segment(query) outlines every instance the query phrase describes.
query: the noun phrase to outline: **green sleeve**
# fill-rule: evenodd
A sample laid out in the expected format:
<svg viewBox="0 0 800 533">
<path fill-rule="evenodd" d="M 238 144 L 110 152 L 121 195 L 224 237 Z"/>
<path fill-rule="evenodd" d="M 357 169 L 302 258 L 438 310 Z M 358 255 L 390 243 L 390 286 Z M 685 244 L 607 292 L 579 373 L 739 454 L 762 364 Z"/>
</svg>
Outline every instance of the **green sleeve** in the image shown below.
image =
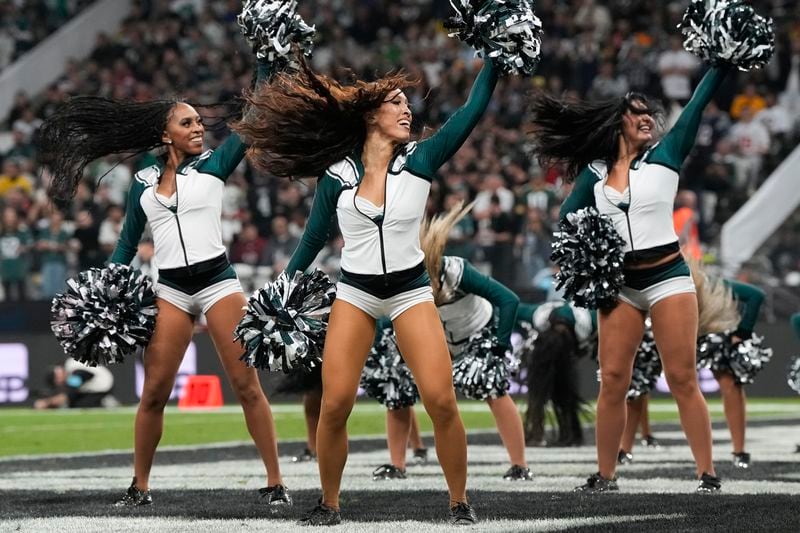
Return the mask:
<svg viewBox="0 0 800 533">
<path fill-rule="evenodd" d="M 522 323 L 533 324 L 533 316 L 535 312 L 541 304 L 533 304 L 522 302 L 518 306 L 515 321 L 515 326 L 519 331 L 522 327 Z"/>
<path fill-rule="evenodd" d="M 477 295 L 486 299 L 498 310 L 499 316 L 497 331 L 497 339 L 506 347 L 510 345 L 510 338 L 515 322 L 519 300 L 518 296 L 505 286 L 492 278 L 478 272 L 470 263 L 464 260 L 464 269 L 459 287 L 464 292 Z"/>
<path fill-rule="evenodd" d="M 765 293 L 759 288 L 748 284 L 733 280 L 722 280 L 731 290 L 736 301 L 738 302 L 741 315 L 741 320 L 737 327 L 736 335 L 743 338 L 748 338 L 751 336 L 756 323 L 761 306 L 765 298 Z"/>
<path fill-rule="evenodd" d="M 798 340 L 800 340 L 800 313 L 795 313 L 791 318 L 790 320 L 791 324 L 796 336 L 797 336 Z"/>
<path fill-rule="evenodd" d="M 655 163 L 660 163 L 678 172 L 684 161 L 693 147 L 704 110 L 722 83 L 730 67 L 720 66 L 713 66 L 707 72 L 696 89 L 691 99 L 681 113 L 676 123 L 656 146 L 648 160 Z"/>
<path fill-rule="evenodd" d="M 136 255 L 139 241 L 143 232 L 147 219 L 145 214 L 141 206 L 140 199 L 145 189 L 144 184 L 138 180 L 134 178 L 127 198 L 126 217 L 115 249 L 110 259 L 110 263 L 116 263 L 128 265 Z"/>
<path fill-rule="evenodd" d="M 458 151 L 480 119 L 484 113 L 489 103 L 498 79 L 497 71 L 490 60 L 486 61 L 474 83 L 469 96 L 465 104 L 452 114 L 445 124 L 432 136 L 418 143 L 417 148 L 409 159 L 407 166 L 428 178 L 432 178 L 438 169 Z"/>
<path fill-rule="evenodd" d="M 303 272 L 309 267 L 329 239 L 331 227 L 331 220 L 335 214 L 338 197 L 342 189 L 340 182 L 326 174 L 319 179 L 311 211 L 303 235 L 286 268 L 287 274 L 291 275 L 298 270 Z"/>
<path fill-rule="evenodd" d="M 216 177 L 225 182 L 234 171 L 244 157 L 248 146 L 244 144 L 238 134 L 232 132 L 225 141 L 206 159 L 198 166 L 198 170 Z M 256 84 L 260 83 L 268 78 L 270 74 L 270 65 L 260 61 L 257 64 L 256 74 Z"/>
<path fill-rule="evenodd" d="M 572 190 L 561 206 L 559 215 L 562 220 L 569 214 L 587 207 L 596 207 L 596 203 L 594 193 L 594 186 L 598 179 L 596 175 L 587 167 L 577 176 Z"/>
</svg>

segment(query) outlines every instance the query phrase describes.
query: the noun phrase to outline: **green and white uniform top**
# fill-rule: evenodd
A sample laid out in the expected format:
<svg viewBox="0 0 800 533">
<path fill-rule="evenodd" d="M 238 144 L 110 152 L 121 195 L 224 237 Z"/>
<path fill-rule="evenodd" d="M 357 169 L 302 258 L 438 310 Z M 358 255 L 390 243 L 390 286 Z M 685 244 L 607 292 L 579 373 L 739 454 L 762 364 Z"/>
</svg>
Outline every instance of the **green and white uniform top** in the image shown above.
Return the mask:
<svg viewBox="0 0 800 533">
<path fill-rule="evenodd" d="M 440 278 L 443 301 L 437 307 L 451 353 L 455 356 L 461 351 L 469 337 L 480 332 L 485 327 L 492 324 L 496 308 L 498 317 L 496 335 L 500 344 L 506 347 L 510 346 L 510 339 L 520 299 L 512 291 L 496 280 L 477 271 L 468 261 L 460 257 L 446 256 L 442 259 Z"/>
<path fill-rule="evenodd" d="M 136 254 L 138 245 L 146 223 L 150 223 L 159 270 L 183 268 L 224 256 L 226 249 L 222 241 L 221 217 L 222 211 L 222 196 L 225 183 L 244 157 L 247 147 L 237 134 L 231 134 L 221 146 L 183 161 L 176 172 L 176 192 L 169 199 L 157 193 L 156 189 L 165 166 L 162 160 L 136 173 L 131 185 L 127 199 L 126 218 L 116 247 L 110 260 L 114 263 L 129 264 Z M 257 80 L 264 80 L 267 76 L 269 67 L 265 64 L 258 63 Z"/>
<path fill-rule="evenodd" d="M 432 181 L 441 165 L 453 156 L 466 139 L 485 111 L 497 80 L 496 69 L 487 61 L 477 77 L 468 99 L 432 137 L 405 145 L 391 161 L 386 176 L 383 205 L 377 206 L 357 196 L 358 187 L 365 173 L 359 151 L 331 166 L 319 177 L 313 205 L 302 239 L 287 267 L 288 274 L 306 270 L 328 240 L 333 216 L 337 215 L 344 242 L 341 260 L 342 282 L 368 292 L 376 297 L 385 298 L 429 284 L 429 278 L 421 266 L 424 256 L 419 244 L 419 231 Z"/>
<path fill-rule="evenodd" d="M 583 348 L 594 338 L 597 332 L 597 315 L 596 311 L 575 306 L 564 301 L 552 301 L 539 304 L 529 304 L 523 303 L 519 306 L 516 318 L 516 325 L 519 330 L 523 321 L 531 324 L 536 331 L 543 332 L 550 328 L 550 316 L 555 314 L 566 323 L 572 326 L 579 345 Z"/>
<path fill-rule="evenodd" d="M 562 219 L 569 213 L 588 207 L 596 207 L 599 212 L 610 217 L 619 235 L 625 240 L 624 252 L 642 251 L 677 243 L 678 239 L 673 226 L 673 205 L 678 186 L 680 168 L 693 147 L 703 111 L 722 82 L 727 72 L 727 67 L 711 67 L 702 80 L 676 123 L 662 139 L 637 157 L 630 166 L 628 187 L 621 193 L 606 184 L 609 170 L 605 161 L 595 160 L 577 176 L 573 190 L 561 207 L 560 215 Z"/>
</svg>

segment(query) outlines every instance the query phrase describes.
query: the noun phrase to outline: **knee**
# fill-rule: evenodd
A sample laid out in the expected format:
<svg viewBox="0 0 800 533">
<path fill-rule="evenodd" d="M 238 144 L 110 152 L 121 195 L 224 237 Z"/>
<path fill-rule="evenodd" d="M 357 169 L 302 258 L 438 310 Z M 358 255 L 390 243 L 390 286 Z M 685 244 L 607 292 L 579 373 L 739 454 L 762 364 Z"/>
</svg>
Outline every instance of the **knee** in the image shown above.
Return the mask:
<svg viewBox="0 0 800 533">
<path fill-rule="evenodd" d="M 354 404 L 354 399 L 349 397 L 332 394 L 328 395 L 323 394 L 320 423 L 338 427 L 345 426 Z"/>
<path fill-rule="evenodd" d="M 163 411 L 169 399 L 170 394 L 172 390 L 172 381 L 158 381 L 156 382 L 149 382 L 144 385 L 140 402 L 139 409 L 149 413 L 159 413 Z"/>
<path fill-rule="evenodd" d="M 684 369 L 666 371 L 665 374 L 671 393 L 677 397 L 685 397 L 694 394 L 698 389 L 697 376 L 694 368 Z"/>
<path fill-rule="evenodd" d="M 454 392 L 451 390 L 447 391 L 443 391 L 432 394 L 428 394 L 423 397 L 423 402 L 427 413 L 435 423 L 441 422 L 445 422 L 453 418 L 458 416 L 458 410 Z"/>
<path fill-rule="evenodd" d="M 244 407 L 248 407 L 256 404 L 265 399 L 260 385 L 256 379 L 243 378 L 231 379 L 231 385 L 239 403 Z"/>
<path fill-rule="evenodd" d="M 625 372 L 614 368 L 607 368 L 602 370 L 601 375 L 601 387 L 600 394 L 610 398 L 614 398 L 622 401 L 625 397 L 630 384 L 631 376 L 629 372 Z"/>
</svg>

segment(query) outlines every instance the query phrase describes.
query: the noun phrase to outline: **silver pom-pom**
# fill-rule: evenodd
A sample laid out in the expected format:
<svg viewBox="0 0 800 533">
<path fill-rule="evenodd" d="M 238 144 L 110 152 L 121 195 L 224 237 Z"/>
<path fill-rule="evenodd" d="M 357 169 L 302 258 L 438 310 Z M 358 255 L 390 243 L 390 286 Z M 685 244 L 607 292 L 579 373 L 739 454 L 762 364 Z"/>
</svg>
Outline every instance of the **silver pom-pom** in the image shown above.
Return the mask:
<svg viewBox="0 0 800 533">
<path fill-rule="evenodd" d="M 485 400 L 491 398 L 498 398 L 506 394 L 510 386 L 510 371 L 506 356 L 502 353 L 496 337 L 490 329 L 485 327 L 482 331 L 470 337 L 461 354 L 453 362 L 453 380 L 455 388 L 468 398 L 478 400 Z"/>
<path fill-rule="evenodd" d="M 650 317 L 645 321 L 645 331 L 641 342 L 635 357 L 631 382 L 627 395 L 628 400 L 635 399 L 650 392 L 655 386 L 662 372 L 662 365 L 658 350 L 654 339 Z"/>
<path fill-rule="evenodd" d="M 759 337 L 754 334 L 749 338 L 734 345 L 731 339 L 732 332 L 727 332 L 720 334 L 709 334 L 698 338 L 698 369 L 709 368 L 714 372 L 726 372 L 731 373 L 739 384 L 748 384 L 753 382 L 756 376 L 771 359 L 773 352 L 771 348 L 762 346 L 763 337 Z"/>
<path fill-rule="evenodd" d="M 395 335 L 392 328 L 385 328 L 377 345 L 371 350 L 362 373 L 360 385 L 368 396 L 375 399 L 390 410 L 414 406 L 419 398 L 419 394 L 412 374 L 402 358 L 398 348 Z"/>
<path fill-rule="evenodd" d="M 555 233 L 555 239 L 552 245 L 551 258 L 560 269 L 555 276 L 557 282 L 556 289 L 564 288 L 565 297 L 573 302 L 576 306 L 592 309 L 612 308 L 617 303 L 617 296 L 624 283 L 623 268 L 624 256 L 623 249 L 625 242 L 619 235 L 609 217 L 600 214 L 595 208 L 589 207 L 567 215 L 566 219 L 560 222 L 560 231 Z"/>
<path fill-rule="evenodd" d="M 772 19 L 762 17 L 756 13 L 751 5 L 743 0 L 692 0 L 685 13 L 679 27 L 684 37 L 684 48 L 707 61 L 733 65 L 744 71 L 760 68 L 769 62 L 774 52 L 774 32 Z"/>
<path fill-rule="evenodd" d="M 792 360 L 790 364 L 787 376 L 787 381 L 790 388 L 799 394 L 800 394 L 800 356 L 795 356 Z"/>
<path fill-rule="evenodd" d="M 53 299 L 51 310 L 52 315 L 51 329 L 67 355 L 88 366 L 106 365 L 123 361 L 126 356 L 132 356 L 140 348 L 146 347 L 154 331 L 157 313 L 156 296 L 152 282 L 148 276 L 126 265 L 112 263 L 103 269 L 93 268 L 67 281 L 67 290 Z"/>
<path fill-rule="evenodd" d="M 505 74 L 533 75 L 540 59 L 542 26 L 540 19 L 533 13 L 533 2 L 529 0 L 449 0 L 457 14 L 446 21 L 444 26 L 450 31 L 449 35 L 457 37 L 474 48 L 478 56 L 492 59 L 496 67 Z"/>
<path fill-rule="evenodd" d="M 329 314 L 336 294 L 335 286 L 324 272 L 316 270 L 310 274 L 296 272 L 291 278 L 283 271 L 274 282 L 268 283 L 250 297 L 245 315 L 234 330 L 234 339 L 242 343 L 246 351 L 241 358 L 248 366 L 269 371 L 281 371 L 287 373 L 297 368 L 303 368 L 310 373 L 320 363 Z"/>
<path fill-rule="evenodd" d="M 313 39 L 315 32 L 315 28 L 307 24 L 297 12 L 297 0 L 247 0 L 244 4 L 243 9 L 237 20 L 243 34 L 253 45 L 257 58 L 270 64 L 273 73 L 284 70 L 291 62 L 292 44 L 296 44 L 303 55 L 309 58 L 313 49 Z"/>
</svg>

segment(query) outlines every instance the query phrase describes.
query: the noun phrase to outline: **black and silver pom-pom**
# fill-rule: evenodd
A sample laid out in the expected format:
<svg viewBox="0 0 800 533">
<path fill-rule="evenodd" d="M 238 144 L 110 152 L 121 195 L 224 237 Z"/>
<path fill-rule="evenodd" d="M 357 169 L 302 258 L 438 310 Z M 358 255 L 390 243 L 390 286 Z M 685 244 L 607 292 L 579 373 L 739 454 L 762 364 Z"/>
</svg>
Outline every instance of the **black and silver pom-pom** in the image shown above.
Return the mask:
<svg viewBox="0 0 800 533">
<path fill-rule="evenodd" d="M 291 62 L 292 54 L 292 45 L 296 44 L 303 55 L 309 58 L 312 52 L 315 28 L 307 24 L 297 12 L 297 0 L 247 0 L 244 4 L 243 9 L 237 20 L 243 34 L 253 45 L 257 58 L 270 64 L 272 73 L 283 71 Z"/>
<path fill-rule="evenodd" d="M 486 328 L 480 332 L 471 336 L 461 354 L 453 362 L 453 381 L 455 388 L 468 398 L 478 400 L 485 400 L 491 398 L 498 398 L 506 394 L 510 386 L 509 378 L 511 374 L 506 356 L 499 354 L 499 343 L 490 328 Z"/>
<path fill-rule="evenodd" d="M 368 396 L 375 399 L 390 410 L 413 406 L 419 398 L 419 394 L 411 372 L 403 360 L 398 348 L 394 333 L 391 328 L 385 328 L 382 333 L 380 341 L 371 350 L 362 373 L 360 385 Z"/>
<path fill-rule="evenodd" d="M 624 255 L 623 251 L 624 241 L 618 234 L 609 218 L 590 207 L 568 214 L 565 220 L 560 221 L 560 231 L 555 233 L 555 239 L 552 245 L 551 259 L 558 265 L 559 269 L 555 276 L 557 282 L 556 289 L 564 288 L 565 296 L 577 306 L 592 309 L 612 308 L 616 303 L 618 294 L 624 283 L 623 268 Z"/>
<path fill-rule="evenodd" d="M 686 50 L 705 60 L 715 63 L 731 64 L 743 71 L 760 68 L 769 62 L 774 52 L 774 32 L 772 19 L 762 17 L 756 13 L 751 5 L 743 0 L 692 0 L 684 14 L 683 20 L 678 26 L 684 37 L 684 46 Z"/>
<path fill-rule="evenodd" d="M 662 372 L 662 365 L 659 353 L 654 338 L 649 317 L 646 322 L 646 328 L 635 358 L 631 382 L 627 395 L 628 400 L 635 399 L 650 392 L 655 386 Z"/>
<path fill-rule="evenodd" d="M 125 357 L 134 355 L 139 348 L 146 347 L 153 333 L 158 312 L 153 283 L 148 276 L 126 265 L 112 263 L 103 269 L 92 268 L 67 281 L 67 290 L 53 298 L 51 310 L 51 329 L 67 355 L 89 366 L 106 365 L 123 361 Z"/>
<path fill-rule="evenodd" d="M 445 28 L 450 31 L 449 35 L 457 37 L 474 48 L 478 56 L 492 59 L 496 67 L 505 74 L 533 75 L 540 59 L 542 26 L 541 22 L 533 11 L 533 2 L 529 0 L 451 0 L 451 4 L 458 14 L 445 21 Z"/>
<path fill-rule="evenodd" d="M 787 381 L 790 388 L 799 394 L 800 394 L 800 356 L 795 356 L 792 360 L 789 366 L 787 377 Z"/>
<path fill-rule="evenodd" d="M 296 368 L 303 368 L 309 372 L 320 364 L 330 310 L 336 294 L 335 286 L 324 272 L 316 270 L 310 274 L 296 272 L 291 278 L 283 271 L 274 282 L 268 283 L 250 297 L 245 315 L 234 330 L 234 339 L 241 342 L 246 351 L 241 358 L 248 366 L 269 371 L 282 371 L 287 373 Z"/>
<path fill-rule="evenodd" d="M 770 360 L 773 354 L 772 348 L 762 346 L 763 337 L 759 337 L 754 334 L 750 338 L 733 345 L 731 338 L 731 331 L 720 334 L 709 334 L 698 338 L 698 357 L 697 368 L 709 368 L 714 372 L 730 372 L 739 384 L 748 384 L 753 382 L 756 376 Z"/>
</svg>

